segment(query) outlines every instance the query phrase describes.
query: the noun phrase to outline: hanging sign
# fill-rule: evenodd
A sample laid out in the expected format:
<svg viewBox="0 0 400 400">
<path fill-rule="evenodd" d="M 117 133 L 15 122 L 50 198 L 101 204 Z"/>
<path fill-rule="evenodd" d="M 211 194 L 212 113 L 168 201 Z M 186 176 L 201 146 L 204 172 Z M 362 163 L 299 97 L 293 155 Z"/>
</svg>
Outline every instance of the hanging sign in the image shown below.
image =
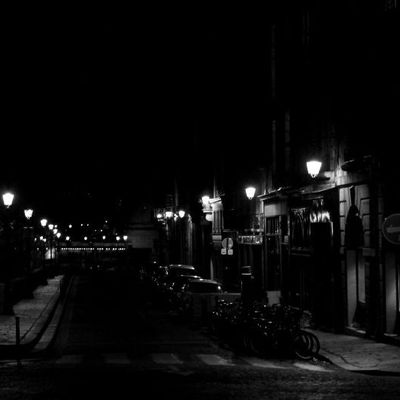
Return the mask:
<svg viewBox="0 0 400 400">
<path fill-rule="evenodd" d="M 382 233 L 386 240 L 393 244 L 400 245 L 400 214 L 392 214 L 385 219 L 382 225 Z"/>
</svg>

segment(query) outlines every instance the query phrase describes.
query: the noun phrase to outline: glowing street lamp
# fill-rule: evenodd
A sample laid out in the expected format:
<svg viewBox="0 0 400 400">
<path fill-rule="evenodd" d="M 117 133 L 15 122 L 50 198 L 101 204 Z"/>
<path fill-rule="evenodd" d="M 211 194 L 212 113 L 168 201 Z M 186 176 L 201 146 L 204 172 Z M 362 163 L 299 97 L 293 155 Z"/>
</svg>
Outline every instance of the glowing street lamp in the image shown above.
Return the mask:
<svg viewBox="0 0 400 400">
<path fill-rule="evenodd" d="M 40 223 L 42 227 L 46 227 L 48 221 L 46 221 L 48 220 L 44 218 L 40 220 Z"/>
<path fill-rule="evenodd" d="M 253 199 L 254 195 L 255 195 L 256 189 L 255 187 L 249 186 L 248 188 L 247 186 L 245 190 L 246 194 L 246 195 L 249 200 Z"/>
<path fill-rule="evenodd" d="M 210 198 L 211 197 L 207 195 L 203 195 L 201 199 L 203 206 L 205 206 L 205 207 L 209 205 Z"/>
<path fill-rule="evenodd" d="M 125 236 L 124 234 L 123 239 L 125 242 L 128 238 L 128 236 L 126 235 Z"/>
<path fill-rule="evenodd" d="M 185 215 L 185 211 L 184 210 L 180 210 L 179 209 L 178 214 L 180 218 L 184 218 Z"/>
<path fill-rule="evenodd" d="M 307 170 L 311 177 L 314 178 L 319 174 L 322 163 L 319 161 L 315 160 L 311 160 L 306 163 L 307 167 Z"/>
<path fill-rule="evenodd" d="M 24 214 L 27 220 L 31 220 L 29 219 L 31 218 L 33 214 L 33 210 L 31 209 L 25 209 L 24 212 Z"/>
<path fill-rule="evenodd" d="M 7 208 L 11 206 L 13 202 L 14 198 L 14 194 L 10 192 L 6 192 L 8 193 L 3 194 L 3 202 L 4 204 Z"/>
</svg>

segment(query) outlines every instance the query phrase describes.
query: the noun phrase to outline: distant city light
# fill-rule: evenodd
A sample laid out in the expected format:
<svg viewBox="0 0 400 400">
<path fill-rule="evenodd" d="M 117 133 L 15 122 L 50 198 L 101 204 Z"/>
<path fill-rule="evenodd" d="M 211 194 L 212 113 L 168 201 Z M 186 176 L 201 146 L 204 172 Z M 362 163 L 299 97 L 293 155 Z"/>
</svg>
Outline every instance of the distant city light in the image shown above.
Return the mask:
<svg viewBox="0 0 400 400">
<path fill-rule="evenodd" d="M 179 210 L 178 213 L 179 217 L 182 218 L 185 216 L 185 211 L 183 210 Z"/>
<path fill-rule="evenodd" d="M 173 216 L 173 212 L 171 211 L 166 211 L 165 213 L 165 217 L 168 218 L 172 218 Z"/>
</svg>

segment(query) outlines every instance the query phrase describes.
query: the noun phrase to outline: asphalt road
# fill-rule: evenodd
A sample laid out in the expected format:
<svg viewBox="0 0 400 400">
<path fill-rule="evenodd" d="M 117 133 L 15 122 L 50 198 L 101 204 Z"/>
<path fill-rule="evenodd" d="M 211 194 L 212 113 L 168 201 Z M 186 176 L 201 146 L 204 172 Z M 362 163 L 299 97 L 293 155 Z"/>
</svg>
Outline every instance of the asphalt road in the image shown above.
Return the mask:
<svg viewBox="0 0 400 400">
<path fill-rule="evenodd" d="M 144 399 L 154 398 L 191 399 L 389 399 L 400 399 L 400 378 L 387 376 L 370 376 L 344 371 L 326 362 L 301 362 L 297 360 L 264 360 L 237 353 L 219 343 L 204 330 L 173 318 L 165 308 L 153 305 L 151 294 L 139 286 L 128 276 L 111 272 L 92 276 L 83 275 L 75 279 L 64 315 L 53 350 L 47 358 L 24 360 L 21 369 L 13 363 L 0 367 L 0 398 L 5 400 L 14 399 L 91 399 L 102 398 L 123 399 L 127 398 Z"/>
</svg>

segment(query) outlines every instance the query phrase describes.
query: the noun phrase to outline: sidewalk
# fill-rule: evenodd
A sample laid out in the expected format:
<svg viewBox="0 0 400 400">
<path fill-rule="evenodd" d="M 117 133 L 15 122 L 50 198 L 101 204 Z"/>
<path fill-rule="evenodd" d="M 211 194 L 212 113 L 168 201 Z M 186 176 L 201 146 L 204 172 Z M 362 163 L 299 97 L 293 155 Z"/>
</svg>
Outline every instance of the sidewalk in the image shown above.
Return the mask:
<svg viewBox="0 0 400 400">
<path fill-rule="evenodd" d="M 319 354 L 334 364 L 349 371 L 375 374 L 400 375 L 400 346 L 383 343 L 361 337 L 349 335 L 332 333 L 311 329 L 306 329 L 317 335 L 320 341 L 321 347 Z"/>
<path fill-rule="evenodd" d="M 24 299 L 13 306 L 14 315 L 0 315 L 0 359 L 16 356 L 18 350 L 16 345 L 17 337 L 17 317 L 19 318 L 20 342 L 20 352 L 21 356 L 30 351 L 36 346 L 44 333 L 56 311 L 57 306 L 59 302 L 63 277 L 62 275 L 47 280 L 47 285 L 38 286 L 33 293 L 33 297 L 29 299 Z"/>
</svg>

